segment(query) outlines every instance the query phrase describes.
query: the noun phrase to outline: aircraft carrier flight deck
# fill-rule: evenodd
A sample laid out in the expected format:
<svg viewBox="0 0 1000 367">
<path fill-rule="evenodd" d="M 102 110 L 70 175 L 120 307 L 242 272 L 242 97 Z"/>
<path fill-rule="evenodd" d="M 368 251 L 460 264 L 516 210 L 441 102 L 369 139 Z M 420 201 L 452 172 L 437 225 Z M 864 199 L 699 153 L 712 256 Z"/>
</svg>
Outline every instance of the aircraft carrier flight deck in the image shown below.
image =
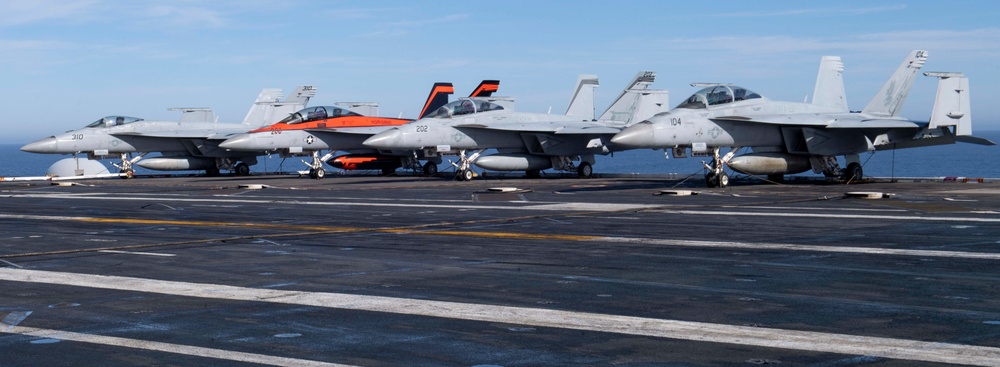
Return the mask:
<svg viewBox="0 0 1000 367">
<path fill-rule="evenodd" d="M 611 178 L 478 179 L 467 183 L 439 177 L 354 175 L 316 180 L 278 175 L 241 177 L 172 177 L 80 181 L 75 184 L 0 182 L 0 366 L 260 366 L 857 366 L 1000 366 L 1000 183 L 880 180 L 851 185 L 813 181 L 780 185 L 738 182 L 724 189 L 655 177 Z"/>
</svg>

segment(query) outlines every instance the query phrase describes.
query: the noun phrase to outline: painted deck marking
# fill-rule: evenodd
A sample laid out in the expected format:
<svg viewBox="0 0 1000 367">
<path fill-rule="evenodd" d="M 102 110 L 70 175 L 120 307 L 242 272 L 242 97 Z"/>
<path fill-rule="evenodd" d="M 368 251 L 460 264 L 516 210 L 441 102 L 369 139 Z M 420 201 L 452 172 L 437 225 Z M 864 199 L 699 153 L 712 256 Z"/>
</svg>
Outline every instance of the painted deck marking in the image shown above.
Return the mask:
<svg viewBox="0 0 1000 367">
<path fill-rule="evenodd" d="M 794 244 L 723 241 L 678 240 L 634 237 L 616 237 L 543 233 L 490 232 L 478 231 L 443 230 L 415 228 L 376 228 L 254 223 L 147 219 L 20 215 L 0 214 L 0 219 L 18 219 L 56 221 L 75 221 L 95 223 L 161 225 L 256 228 L 261 229 L 324 232 L 336 233 L 369 232 L 489 238 L 534 240 L 583 241 L 641 244 L 663 246 L 713 248 L 726 248 L 760 250 L 781 250 L 884 255 L 1000 260 L 1000 253 L 954 251 L 932 250 L 894 249 L 873 247 L 808 245 Z M 691 211 L 700 214 L 704 212 Z"/>
<path fill-rule="evenodd" d="M 180 282 L 128 277 L 18 269 L 0 268 L 0 280 L 73 286 L 213 299 L 263 302 L 455 319 L 525 325 L 676 339 L 852 355 L 872 356 L 895 359 L 983 366 L 1000 366 L 1000 348 L 899 339 L 718 324 L 545 309 L 425 300 L 335 293 L 261 289 L 212 284 Z"/>
<path fill-rule="evenodd" d="M 225 360 L 278 366 L 343 367 L 356 367 L 354 366 L 317 361 L 274 356 L 184 345 L 144 340 L 105 336 L 56 330 L 15 326 L 3 331 L 8 333 L 26 335 L 52 339 L 130 348 Z"/>
</svg>

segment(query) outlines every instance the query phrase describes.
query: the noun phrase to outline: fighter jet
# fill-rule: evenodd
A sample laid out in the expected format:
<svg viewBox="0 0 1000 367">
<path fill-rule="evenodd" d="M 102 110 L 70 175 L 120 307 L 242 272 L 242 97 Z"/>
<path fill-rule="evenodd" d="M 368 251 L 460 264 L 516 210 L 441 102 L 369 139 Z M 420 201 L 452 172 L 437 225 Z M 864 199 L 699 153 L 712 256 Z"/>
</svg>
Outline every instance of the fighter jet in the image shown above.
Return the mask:
<svg viewBox="0 0 1000 367">
<path fill-rule="evenodd" d="M 365 141 L 364 145 L 384 150 L 411 149 L 432 157 L 458 151 L 457 178 L 468 181 L 473 178 L 472 162 L 484 169 L 510 171 L 525 171 L 530 178 L 538 176 L 541 170 L 552 168 L 577 172 L 579 176 L 590 177 L 595 154 L 607 154 L 616 149 L 608 144 L 611 137 L 633 121 L 639 121 L 666 108 L 667 91 L 646 89 L 655 80 L 655 73 L 647 71 L 639 73 L 599 119 L 595 119 L 593 97 L 599 80 L 593 75 L 580 75 L 565 115 L 517 112 L 513 111 L 513 100 L 509 98 L 467 98 L 446 104 L 422 119 L 380 133 Z M 497 149 L 497 153 L 480 157 L 486 149 Z M 466 154 L 468 150 L 475 150 L 471 155 Z"/>
<path fill-rule="evenodd" d="M 633 148 L 671 149 L 674 157 L 686 157 L 688 148 L 696 155 L 711 155 L 711 162 L 707 164 L 706 184 L 710 187 L 726 187 L 730 182 L 723 166 L 748 175 L 767 175 L 771 181 L 780 181 L 784 174 L 800 173 L 809 170 L 852 182 L 860 180 L 864 175 L 858 154 L 872 151 L 949 144 L 959 141 L 987 145 L 994 142 L 972 136 L 968 80 L 962 73 L 927 72 L 923 75 L 939 78 L 938 89 L 930 121 L 915 121 L 897 115 L 903 104 L 918 72 L 927 59 L 927 51 L 912 51 L 881 89 L 862 111 L 849 111 L 842 76 L 844 66 L 839 56 L 822 57 L 812 103 L 772 101 L 748 89 L 730 84 L 692 84 L 700 89 L 673 109 L 627 128 L 611 139 L 612 143 Z M 736 156 L 743 146 L 752 148 L 752 152 Z M 847 168 L 840 168 L 837 156 L 844 156 Z M 729 152 L 720 157 L 721 148 L 730 148 Z"/>
<path fill-rule="evenodd" d="M 403 166 L 419 166 L 419 160 L 406 153 L 394 154 L 390 152 L 380 153 L 361 144 L 366 139 L 390 127 L 404 124 L 414 120 L 410 119 L 365 116 L 352 110 L 334 106 L 318 106 L 301 110 L 274 124 L 234 136 L 220 144 L 221 148 L 237 151 L 259 151 L 278 152 L 281 156 L 312 155 L 312 162 L 304 162 L 309 168 L 309 178 L 320 179 L 325 176 L 324 161 L 334 167 L 344 169 L 378 169 L 388 174 Z M 419 117 L 423 116 L 448 102 L 448 96 L 455 92 L 452 83 L 436 83 L 432 88 Z M 485 79 L 469 96 L 489 96 L 498 89 L 499 81 Z M 441 158 L 432 158 L 422 168 L 425 175 L 434 175 Z M 376 106 L 372 103 L 345 103 L 350 106 Z M 346 151 L 351 154 L 333 157 L 337 150 Z M 323 158 L 319 155 L 322 150 L 330 150 Z"/>
<path fill-rule="evenodd" d="M 306 106 L 317 90 L 311 86 L 299 86 L 290 98 L 283 100 L 281 89 L 269 88 L 263 89 L 241 124 L 216 122 L 217 118 L 212 110 L 205 108 L 181 108 L 169 109 L 183 111 L 180 121 L 149 121 L 139 118 L 123 116 L 109 116 L 99 119 L 83 128 L 41 139 L 23 146 L 21 150 L 34 153 L 53 154 L 71 154 L 86 153 L 89 159 L 99 159 L 114 154 L 120 155 L 120 163 L 111 162 L 129 179 L 134 175 L 134 164 L 153 170 L 205 170 L 208 175 L 217 175 L 221 169 L 233 169 L 237 175 L 249 175 L 249 166 L 257 163 L 256 157 L 264 152 L 233 152 L 218 148 L 218 144 L 232 136 L 274 121 Z M 149 152 L 161 152 L 162 156 L 142 160 Z"/>
</svg>

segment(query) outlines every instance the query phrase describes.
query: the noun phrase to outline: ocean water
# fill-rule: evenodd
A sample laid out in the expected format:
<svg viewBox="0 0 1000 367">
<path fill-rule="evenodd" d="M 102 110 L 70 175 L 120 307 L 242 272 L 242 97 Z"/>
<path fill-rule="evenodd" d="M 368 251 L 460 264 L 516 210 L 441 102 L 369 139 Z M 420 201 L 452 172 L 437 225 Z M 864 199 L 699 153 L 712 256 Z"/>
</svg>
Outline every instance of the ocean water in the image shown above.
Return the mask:
<svg viewBox="0 0 1000 367">
<path fill-rule="evenodd" d="M 1000 146 L 984 146 L 962 143 L 958 144 L 877 152 L 861 155 L 865 177 L 941 177 L 1000 178 Z M 619 152 L 606 156 L 598 156 L 594 173 L 641 174 L 676 174 L 685 176 L 702 172 L 702 162 L 706 157 L 692 157 L 680 159 L 665 159 L 662 150 L 643 149 Z M 50 165 L 71 155 L 51 155 L 27 153 L 19 150 L 20 145 L 0 145 L 0 177 L 33 176 L 43 176 Z M 252 172 L 291 172 L 306 169 L 299 158 L 282 159 L 276 155 L 261 157 L 258 164 L 252 167 Z M 976 132 L 977 136 L 1000 142 L 1000 131 Z M 146 170 L 137 166 L 136 174 L 163 174 L 164 172 Z M 102 160 L 111 172 L 116 172 L 109 160 Z M 450 167 L 446 161 L 441 167 L 442 172 Z M 809 172 L 799 175 L 816 175 Z M 330 172 L 338 171 L 328 166 Z"/>
</svg>

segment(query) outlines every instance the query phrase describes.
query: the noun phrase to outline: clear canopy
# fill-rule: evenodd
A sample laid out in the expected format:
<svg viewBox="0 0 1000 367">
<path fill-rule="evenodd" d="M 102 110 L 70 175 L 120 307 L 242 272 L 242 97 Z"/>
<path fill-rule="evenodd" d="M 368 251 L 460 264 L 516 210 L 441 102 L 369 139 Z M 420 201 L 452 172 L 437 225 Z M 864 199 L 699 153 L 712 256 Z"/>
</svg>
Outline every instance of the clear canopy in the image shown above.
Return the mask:
<svg viewBox="0 0 1000 367">
<path fill-rule="evenodd" d="M 317 106 L 303 109 L 291 114 L 287 117 L 278 123 L 295 124 L 318 120 L 348 116 L 363 116 L 359 114 L 343 108 L 331 106 Z"/>
<path fill-rule="evenodd" d="M 140 121 L 143 121 L 143 119 L 134 117 L 122 116 L 107 116 L 93 122 L 93 123 L 87 125 L 86 128 L 93 128 L 110 127 L 114 126 L 127 124 Z"/>
<path fill-rule="evenodd" d="M 453 116 L 463 115 L 483 112 L 497 110 L 503 110 L 504 108 L 498 104 L 483 100 L 475 99 L 462 99 L 445 104 L 424 117 L 433 118 L 449 118 Z"/>
<path fill-rule="evenodd" d="M 738 86 L 726 85 L 715 85 L 701 89 L 674 108 L 700 109 L 708 107 L 736 102 L 745 100 L 762 98 L 761 95 L 749 90 Z"/>
</svg>

